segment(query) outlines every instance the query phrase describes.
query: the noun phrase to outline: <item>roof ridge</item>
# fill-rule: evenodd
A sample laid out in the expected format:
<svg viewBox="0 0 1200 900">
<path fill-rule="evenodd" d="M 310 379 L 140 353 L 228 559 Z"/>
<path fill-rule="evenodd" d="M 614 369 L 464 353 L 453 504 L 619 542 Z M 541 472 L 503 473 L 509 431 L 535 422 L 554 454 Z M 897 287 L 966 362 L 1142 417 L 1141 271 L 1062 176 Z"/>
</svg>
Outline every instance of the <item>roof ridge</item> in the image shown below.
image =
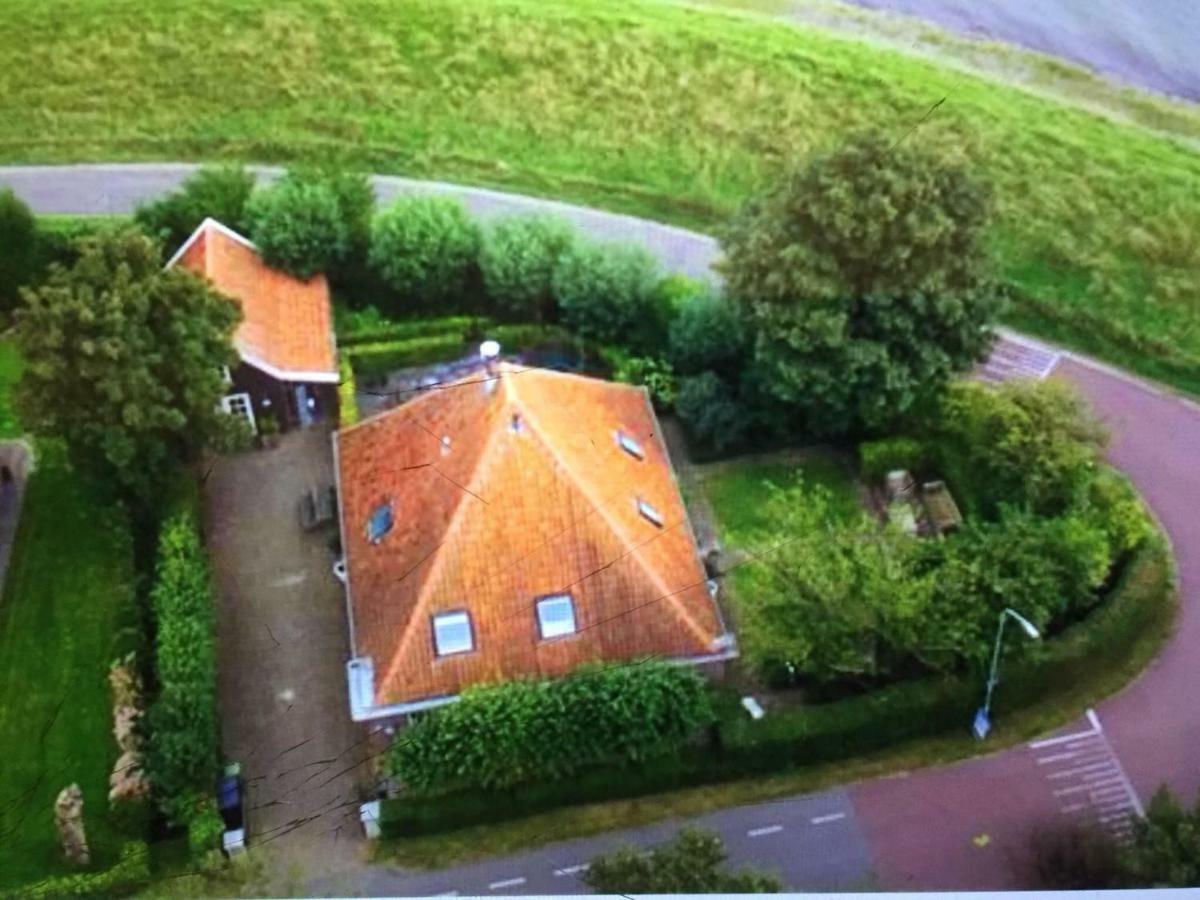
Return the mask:
<svg viewBox="0 0 1200 900">
<path fill-rule="evenodd" d="M 586 479 L 582 479 L 566 461 L 553 444 L 539 435 L 539 440 L 570 479 L 573 485 L 580 491 L 624 547 L 628 556 L 632 556 L 642 570 L 669 601 L 683 625 L 700 638 L 701 643 L 707 645 L 706 631 L 683 606 L 677 590 L 672 590 L 663 580 L 661 574 L 636 552 L 642 545 L 631 538 L 614 518 L 605 503 L 601 503 L 589 487 Z M 518 403 L 524 416 L 528 418 L 532 430 L 537 434 L 542 430 L 535 416 L 530 416 L 518 396 Z M 608 388 L 624 386 L 598 379 L 589 379 Z M 657 423 L 656 417 L 652 417 L 651 421 Z M 630 384 L 629 389 L 638 390 Z"/>
</svg>

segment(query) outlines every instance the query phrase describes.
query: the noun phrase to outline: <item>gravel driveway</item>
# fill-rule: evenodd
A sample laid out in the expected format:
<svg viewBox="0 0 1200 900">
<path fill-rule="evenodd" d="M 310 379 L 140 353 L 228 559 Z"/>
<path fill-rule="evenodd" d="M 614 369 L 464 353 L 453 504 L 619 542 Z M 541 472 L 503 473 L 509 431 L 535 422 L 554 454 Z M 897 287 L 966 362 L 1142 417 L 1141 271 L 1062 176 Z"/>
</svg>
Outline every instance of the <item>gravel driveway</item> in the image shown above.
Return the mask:
<svg viewBox="0 0 1200 900">
<path fill-rule="evenodd" d="M 328 429 L 317 428 L 285 435 L 279 447 L 219 459 L 204 484 L 207 538 L 218 588 L 219 687 L 224 751 L 228 758 L 240 761 L 248 784 L 247 812 L 249 849 L 269 844 L 295 852 L 280 854 L 290 865 L 302 861 L 306 870 L 318 865 L 326 871 L 353 860 L 362 842 L 357 810 L 362 786 L 368 781 L 366 730 L 350 721 L 344 667 L 349 651 L 343 591 L 331 572 L 330 532 L 303 532 L 297 514 L 298 499 L 311 487 L 333 484 L 332 455 Z"/>
</svg>

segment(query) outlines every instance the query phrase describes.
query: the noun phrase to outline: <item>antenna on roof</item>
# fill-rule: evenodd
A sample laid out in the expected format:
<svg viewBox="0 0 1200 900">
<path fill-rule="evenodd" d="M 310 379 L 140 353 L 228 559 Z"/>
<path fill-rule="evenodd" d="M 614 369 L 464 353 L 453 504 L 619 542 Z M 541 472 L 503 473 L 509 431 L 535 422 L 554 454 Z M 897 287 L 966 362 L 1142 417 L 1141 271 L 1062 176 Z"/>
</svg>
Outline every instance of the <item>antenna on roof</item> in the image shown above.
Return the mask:
<svg viewBox="0 0 1200 900">
<path fill-rule="evenodd" d="M 486 340 L 480 344 L 479 353 L 484 365 L 486 372 L 489 377 L 485 384 L 485 389 L 489 393 L 495 389 L 497 376 L 496 363 L 499 357 L 501 349 L 500 344 L 494 340 Z"/>
</svg>

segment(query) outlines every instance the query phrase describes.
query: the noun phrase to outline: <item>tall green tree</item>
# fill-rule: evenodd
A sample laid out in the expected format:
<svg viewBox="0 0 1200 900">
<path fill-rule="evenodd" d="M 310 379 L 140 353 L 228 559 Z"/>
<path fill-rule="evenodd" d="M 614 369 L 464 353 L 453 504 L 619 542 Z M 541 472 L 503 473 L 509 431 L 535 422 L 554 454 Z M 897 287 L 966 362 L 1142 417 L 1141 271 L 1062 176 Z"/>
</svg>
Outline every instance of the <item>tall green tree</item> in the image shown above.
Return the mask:
<svg viewBox="0 0 1200 900">
<path fill-rule="evenodd" d="M 685 827 L 673 841 L 646 852 L 637 847 L 627 846 L 593 859 L 582 879 L 595 893 L 625 895 L 633 894 L 776 893 L 782 889 L 782 883 L 773 875 L 748 869 L 731 872 L 727 867 L 727 854 L 719 836 L 709 831 Z"/>
<path fill-rule="evenodd" d="M 0 312 L 12 311 L 20 301 L 19 289 L 29 284 L 39 269 L 39 251 L 36 221 L 28 206 L 9 189 L 0 190 Z"/>
<path fill-rule="evenodd" d="M 76 461 L 101 473 L 134 500 L 148 503 L 159 493 L 177 465 L 193 458 L 206 446 L 222 447 L 238 437 L 238 422 L 217 409 L 224 386 L 221 368 L 237 361 L 230 339 L 241 315 L 239 306 L 184 269 L 163 270 L 155 243 L 137 230 L 125 229 L 80 239 L 77 260 L 70 269 L 55 265 L 42 285 L 24 293 L 25 305 L 16 315 L 16 340 L 27 363 L 15 394 L 22 419 L 35 433 L 63 438 Z"/>
<path fill-rule="evenodd" d="M 254 189 L 255 181 L 253 174 L 239 166 L 204 167 L 189 177 L 178 190 L 139 206 L 135 213 L 135 220 L 144 231 L 160 243 L 163 254 L 168 257 L 176 251 L 206 217 L 210 217 L 235 230 L 243 233 L 247 230 L 246 205 Z"/>
<path fill-rule="evenodd" d="M 322 182 L 286 177 L 276 184 L 257 190 L 248 201 L 246 213 L 250 236 L 257 246 L 266 264 L 304 279 L 327 272 L 350 252 L 350 233 L 341 211 L 337 196 L 330 187 Z"/>
<path fill-rule="evenodd" d="M 484 285 L 489 298 L 505 316 L 520 321 L 554 321 L 557 317 L 557 300 L 553 286 L 553 275 L 559 260 L 573 245 L 576 239 L 574 227 L 566 220 L 552 215 L 517 215 L 503 218 L 491 223 L 484 233 L 479 259 Z"/>
<path fill-rule="evenodd" d="M 749 204 L 724 233 L 722 269 L 730 295 L 749 307 L 756 327 L 755 360 L 772 395 L 801 413 L 810 432 L 828 435 L 882 430 L 937 394 L 954 373 L 965 370 L 987 350 L 998 299 L 988 277 L 988 260 L 982 239 L 988 216 L 988 192 L 962 168 L 949 165 L 917 144 L 895 142 L 875 133 L 857 136 L 832 153 L 813 159 L 773 191 Z"/>
<path fill-rule="evenodd" d="M 370 263 L 386 285 L 399 296 L 396 312 L 436 309 L 448 301 L 461 300 L 468 289 L 476 272 L 480 237 L 479 229 L 460 202 L 452 198 L 423 195 L 401 196 L 374 217 L 371 228 Z"/>
</svg>

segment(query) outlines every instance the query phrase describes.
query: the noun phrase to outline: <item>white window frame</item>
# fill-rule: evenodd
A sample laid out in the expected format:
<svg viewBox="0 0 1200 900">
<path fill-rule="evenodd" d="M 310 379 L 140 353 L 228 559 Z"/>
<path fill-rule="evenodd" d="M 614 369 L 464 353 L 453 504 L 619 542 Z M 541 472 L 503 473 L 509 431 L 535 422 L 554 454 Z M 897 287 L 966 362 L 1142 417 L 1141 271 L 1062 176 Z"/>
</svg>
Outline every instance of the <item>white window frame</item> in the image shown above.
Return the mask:
<svg viewBox="0 0 1200 900">
<path fill-rule="evenodd" d="M 240 392 L 226 395 L 221 399 L 220 404 L 223 411 L 232 416 L 240 416 L 248 421 L 254 434 L 258 432 L 253 403 L 249 392 Z M 234 408 L 237 403 L 244 403 L 244 410 L 238 411 Z"/>
<path fill-rule="evenodd" d="M 622 430 L 617 430 L 615 434 L 618 446 L 626 453 L 637 460 L 645 460 L 645 450 L 642 444 L 634 438 Z"/>
<path fill-rule="evenodd" d="M 472 621 L 469 613 L 465 608 L 436 614 L 431 617 L 431 621 L 435 654 L 439 658 L 471 652 L 475 649 L 475 639 Z M 460 622 L 466 626 L 467 642 L 465 646 L 454 646 L 444 649 L 439 631 L 439 625 L 456 625 Z"/>
<path fill-rule="evenodd" d="M 567 593 L 546 596 L 538 599 L 536 606 L 536 611 L 539 634 L 542 640 L 549 640 L 564 637 L 578 633 L 578 622 L 575 610 L 573 595 Z M 561 605 L 565 603 L 570 616 L 570 623 L 568 628 L 562 629 L 563 622 L 559 621 L 548 623 L 544 616 L 544 608 Z"/>
<path fill-rule="evenodd" d="M 664 519 L 658 509 L 645 500 L 639 497 L 636 501 L 637 510 L 641 516 L 656 526 L 660 528 L 664 526 Z"/>
</svg>

